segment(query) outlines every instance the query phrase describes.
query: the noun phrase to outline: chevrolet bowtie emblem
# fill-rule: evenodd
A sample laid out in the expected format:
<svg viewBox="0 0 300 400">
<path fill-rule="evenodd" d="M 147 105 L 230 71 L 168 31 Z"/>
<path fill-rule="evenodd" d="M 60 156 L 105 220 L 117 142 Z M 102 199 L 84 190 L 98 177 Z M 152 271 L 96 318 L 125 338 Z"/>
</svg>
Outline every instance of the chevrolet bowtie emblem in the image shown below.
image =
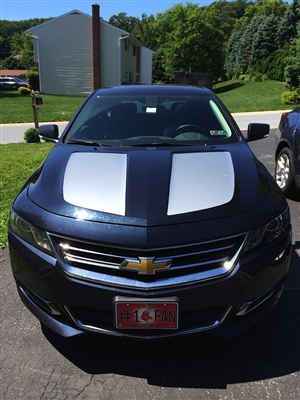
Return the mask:
<svg viewBox="0 0 300 400">
<path fill-rule="evenodd" d="M 148 258 L 140 257 L 136 260 L 129 260 L 125 259 L 121 264 L 120 267 L 121 269 L 132 270 L 137 270 L 139 274 L 143 274 L 147 275 L 151 274 L 155 274 L 157 270 L 167 270 L 170 268 L 172 260 L 170 259 L 166 260 L 158 261 L 153 257 Z"/>
</svg>

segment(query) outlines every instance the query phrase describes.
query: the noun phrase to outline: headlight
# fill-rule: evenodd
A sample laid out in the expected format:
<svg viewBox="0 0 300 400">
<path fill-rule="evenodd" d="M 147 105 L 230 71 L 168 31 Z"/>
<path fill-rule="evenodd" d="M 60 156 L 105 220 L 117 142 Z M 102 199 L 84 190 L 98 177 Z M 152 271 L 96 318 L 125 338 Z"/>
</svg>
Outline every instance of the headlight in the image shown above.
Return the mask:
<svg viewBox="0 0 300 400">
<path fill-rule="evenodd" d="M 46 233 L 36 228 L 21 218 L 11 210 L 10 215 L 9 224 L 9 228 L 15 233 L 23 239 L 32 245 L 47 252 L 52 254 L 52 249 L 47 236 Z"/>
<path fill-rule="evenodd" d="M 245 251 L 250 249 L 254 247 L 264 245 L 271 242 L 285 232 L 290 229 L 291 223 L 289 209 L 287 210 L 266 224 L 259 227 L 251 232 L 246 246 Z"/>
</svg>

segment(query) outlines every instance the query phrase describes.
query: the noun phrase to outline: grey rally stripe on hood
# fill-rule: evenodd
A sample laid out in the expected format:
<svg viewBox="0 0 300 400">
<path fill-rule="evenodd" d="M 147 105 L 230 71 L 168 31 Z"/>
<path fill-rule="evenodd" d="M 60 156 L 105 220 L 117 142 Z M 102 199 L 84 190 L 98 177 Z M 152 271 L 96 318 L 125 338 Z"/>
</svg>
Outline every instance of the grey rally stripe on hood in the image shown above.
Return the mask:
<svg viewBox="0 0 300 400">
<path fill-rule="evenodd" d="M 227 203 L 232 199 L 234 192 L 234 182 L 235 180 L 232 160 L 229 152 L 210 152 L 208 153 L 192 153 L 174 154 L 173 157 L 169 196 L 169 200 L 167 214 L 172 215 L 181 214 L 216 207 Z"/>
<path fill-rule="evenodd" d="M 73 205 L 98 211 L 121 215 L 125 215 L 126 199 L 126 186 L 127 158 L 127 154 L 103 153 L 73 153 L 70 157 L 65 172 L 63 186 L 63 199 Z"/>
</svg>

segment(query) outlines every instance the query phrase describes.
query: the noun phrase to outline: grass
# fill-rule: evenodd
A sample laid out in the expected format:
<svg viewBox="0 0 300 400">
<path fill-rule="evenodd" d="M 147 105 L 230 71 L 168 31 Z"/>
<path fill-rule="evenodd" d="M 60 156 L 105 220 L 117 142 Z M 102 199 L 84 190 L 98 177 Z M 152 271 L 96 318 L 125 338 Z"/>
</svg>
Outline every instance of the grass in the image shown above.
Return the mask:
<svg viewBox="0 0 300 400">
<path fill-rule="evenodd" d="M 26 96 L 22 96 L 16 91 L 0 91 L 0 112 L 1 118 L 0 123 L 4 124 L 11 123 L 21 123 L 32 122 L 34 121 L 33 114 L 33 109 L 31 103 L 32 99 L 30 95 Z M 72 116 L 84 99 L 84 97 L 74 97 L 60 96 L 42 95 L 43 104 L 39 110 L 38 117 L 39 122 L 49 122 L 68 121 Z"/>
<path fill-rule="evenodd" d="M 51 143 L 29 144 L 13 144 L 0 145 L 1 174 L 0 181 L 1 196 L 0 201 L 0 249 L 6 245 L 7 239 L 7 224 L 10 206 L 20 189 L 31 174 L 44 160 L 53 146 Z M 246 83 L 240 80 L 217 83 L 214 88 L 215 93 L 220 97 L 231 112 L 265 111 L 291 109 L 291 105 L 284 105 L 281 101 L 281 93 L 286 90 L 284 83 L 269 81 L 258 83 Z M 12 123 L 33 122 L 33 114 L 30 96 L 26 97 L 20 95 L 16 92 L 0 92 L 0 112 L 1 118 L 0 123 Z M 83 97 L 69 97 L 42 95 L 43 104 L 39 112 L 39 122 L 51 122 L 69 120 L 78 107 L 84 99 Z"/>
<path fill-rule="evenodd" d="M 44 160 L 54 145 L 51 143 L 45 143 L 31 144 L 19 143 L 17 144 L 12 144 L 0 145 L 1 170 L 0 185 L 0 190 L 1 194 L 0 201 L 0 250 L 6 245 L 7 239 L 7 226 L 10 207 L 14 199 L 26 181 L 32 173 Z"/>
<path fill-rule="evenodd" d="M 264 111 L 288 110 L 294 106 L 283 104 L 281 98 L 282 93 L 287 90 L 285 87 L 285 83 L 275 81 L 255 82 L 247 83 L 240 80 L 233 80 L 229 81 L 221 82 L 214 86 L 214 92 L 219 96 L 231 113 L 243 112 Z"/>
</svg>

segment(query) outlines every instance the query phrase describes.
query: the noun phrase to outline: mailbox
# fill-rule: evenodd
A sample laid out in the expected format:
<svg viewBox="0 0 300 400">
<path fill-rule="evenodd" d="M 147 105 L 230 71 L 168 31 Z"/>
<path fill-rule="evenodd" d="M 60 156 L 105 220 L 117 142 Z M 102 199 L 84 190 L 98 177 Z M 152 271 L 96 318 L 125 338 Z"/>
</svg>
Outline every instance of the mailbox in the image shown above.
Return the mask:
<svg viewBox="0 0 300 400">
<path fill-rule="evenodd" d="M 39 126 L 38 121 L 38 114 L 39 110 L 43 103 L 43 100 L 41 96 L 36 95 L 36 94 L 33 90 L 32 93 L 32 105 L 34 117 L 35 126 L 38 130 Z"/>
<path fill-rule="evenodd" d="M 36 106 L 41 106 L 43 104 L 43 100 L 42 97 L 38 96 L 35 96 L 36 104 Z"/>
<path fill-rule="evenodd" d="M 42 103 L 43 105 L 43 101 L 42 97 L 38 96 L 34 94 L 33 93 L 32 100 L 32 106 L 37 107 L 41 107 Z"/>
</svg>

